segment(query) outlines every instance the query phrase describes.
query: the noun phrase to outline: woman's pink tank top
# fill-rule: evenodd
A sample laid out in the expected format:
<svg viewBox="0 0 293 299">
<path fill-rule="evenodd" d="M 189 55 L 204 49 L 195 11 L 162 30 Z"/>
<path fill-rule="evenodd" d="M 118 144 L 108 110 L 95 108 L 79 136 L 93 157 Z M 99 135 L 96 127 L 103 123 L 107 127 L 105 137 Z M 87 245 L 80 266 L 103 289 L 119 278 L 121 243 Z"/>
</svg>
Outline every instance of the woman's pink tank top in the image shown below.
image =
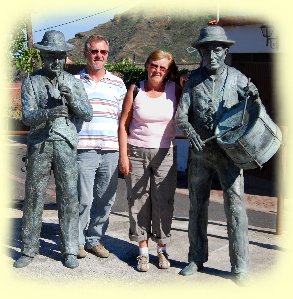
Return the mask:
<svg viewBox="0 0 293 299">
<path fill-rule="evenodd" d="M 176 107 L 175 82 L 170 81 L 166 81 L 165 90 L 159 98 L 151 98 L 146 95 L 145 88 L 145 81 L 141 81 L 139 91 L 133 102 L 133 117 L 129 127 L 128 143 L 134 146 L 149 148 L 168 148 L 175 145 L 175 129 L 174 118 Z"/>
</svg>

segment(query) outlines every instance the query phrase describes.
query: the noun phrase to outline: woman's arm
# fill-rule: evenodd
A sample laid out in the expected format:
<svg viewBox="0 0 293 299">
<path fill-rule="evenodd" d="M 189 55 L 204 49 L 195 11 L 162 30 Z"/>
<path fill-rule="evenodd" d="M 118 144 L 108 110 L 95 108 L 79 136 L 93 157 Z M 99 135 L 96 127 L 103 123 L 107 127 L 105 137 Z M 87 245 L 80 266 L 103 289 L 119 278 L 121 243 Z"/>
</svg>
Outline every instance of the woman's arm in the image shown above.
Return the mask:
<svg viewBox="0 0 293 299">
<path fill-rule="evenodd" d="M 119 169 L 123 174 L 127 176 L 131 170 L 131 167 L 127 153 L 127 139 L 129 127 L 130 122 L 131 122 L 133 111 L 133 92 L 136 84 L 132 84 L 129 88 L 126 94 L 123 104 L 122 111 L 119 123 L 118 131 L 119 151 Z"/>
</svg>

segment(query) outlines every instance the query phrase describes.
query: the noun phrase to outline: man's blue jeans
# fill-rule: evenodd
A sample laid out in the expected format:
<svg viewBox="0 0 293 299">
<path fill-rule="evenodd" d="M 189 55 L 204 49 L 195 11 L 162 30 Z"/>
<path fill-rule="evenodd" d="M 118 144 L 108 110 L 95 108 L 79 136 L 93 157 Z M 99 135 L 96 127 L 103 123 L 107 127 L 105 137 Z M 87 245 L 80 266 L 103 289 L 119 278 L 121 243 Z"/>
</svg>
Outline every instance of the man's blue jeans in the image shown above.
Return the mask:
<svg viewBox="0 0 293 299">
<path fill-rule="evenodd" d="M 77 158 L 78 164 L 78 173 L 79 213 L 79 244 L 82 245 L 89 249 L 99 244 L 107 229 L 109 222 L 109 218 L 110 212 L 115 200 L 118 181 L 118 151 L 104 151 L 97 149 L 90 149 L 88 150 L 78 150 L 78 154 Z"/>
</svg>

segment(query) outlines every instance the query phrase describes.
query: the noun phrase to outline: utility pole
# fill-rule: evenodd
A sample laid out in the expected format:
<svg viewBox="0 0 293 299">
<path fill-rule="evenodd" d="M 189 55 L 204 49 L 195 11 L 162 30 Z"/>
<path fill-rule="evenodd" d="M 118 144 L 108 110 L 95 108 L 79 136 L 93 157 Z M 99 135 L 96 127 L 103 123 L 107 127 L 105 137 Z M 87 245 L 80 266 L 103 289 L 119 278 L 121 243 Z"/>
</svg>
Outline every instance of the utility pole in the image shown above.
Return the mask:
<svg viewBox="0 0 293 299">
<path fill-rule="evenodd" d="M 217 15 L 216 20 L 218 24 L 220 18 L 219 5 L 219 1 L 217 1 Z"/>
<path fill-rule="evenodd" d="M 26 27 L 27 33 L 27 42 L 28 48 L 33 48 L 33 41 L 32 26 L 31 18 L 29 15 L 26 26 L 27 28 Z"/>
</svg>

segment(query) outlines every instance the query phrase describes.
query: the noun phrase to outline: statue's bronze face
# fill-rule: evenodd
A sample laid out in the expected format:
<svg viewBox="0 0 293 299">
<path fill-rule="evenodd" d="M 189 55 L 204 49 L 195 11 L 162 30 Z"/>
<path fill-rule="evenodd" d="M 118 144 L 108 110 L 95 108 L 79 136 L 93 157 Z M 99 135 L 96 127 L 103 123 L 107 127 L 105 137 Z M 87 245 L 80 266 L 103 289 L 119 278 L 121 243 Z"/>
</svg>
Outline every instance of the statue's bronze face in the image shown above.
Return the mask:
<svg viewBox="0 0 293 299">
<path fill-rule="evenodd" d="M 62 71 L 63 71 L 65 63 L 66 57 L 66 52 L 57 52 L 43 51 L 45 52 L 41 53 L 42 59 L 44 65 L 44 69 L 49 73 L 54 76 L 59 76 Z"/>
<path fill-rule="evenodd" d="M 211 71 L 215 71 L 222 67 L 225 63 L 225 59 L 228 52 L 228 48 L 224 47 L 224 45 L 220 43 L 215 42 L 213 43 L 208 43 L 202 46 L 199 50 L 201 54 L 202 58 L 202 66 L 207 68 L 207 69 Z"/>
</svg>

